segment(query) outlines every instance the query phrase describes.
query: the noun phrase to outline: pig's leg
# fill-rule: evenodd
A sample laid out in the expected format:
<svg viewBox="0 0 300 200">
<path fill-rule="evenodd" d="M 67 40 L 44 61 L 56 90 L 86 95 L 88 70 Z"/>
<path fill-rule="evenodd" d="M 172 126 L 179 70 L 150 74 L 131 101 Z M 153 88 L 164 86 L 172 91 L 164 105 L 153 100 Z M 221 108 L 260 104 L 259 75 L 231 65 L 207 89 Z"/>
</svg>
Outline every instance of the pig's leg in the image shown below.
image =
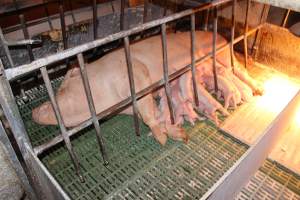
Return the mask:
<svg viewBox="0 0 300 200">
<path fill-rule="evenodd" d="M 238 65 L 237 64 L 234 70 L 234 75 L 235 75 L 242 81 L 246 84 L 252 89 L 253 95 L 262 95 L 264 91 L 260 84 L 259 84 L 251 77 L 249 75 L 246 70 L 244 70 L 239 66 L 242 65 L 238 62 L 237 61 Z"/>
</svg>

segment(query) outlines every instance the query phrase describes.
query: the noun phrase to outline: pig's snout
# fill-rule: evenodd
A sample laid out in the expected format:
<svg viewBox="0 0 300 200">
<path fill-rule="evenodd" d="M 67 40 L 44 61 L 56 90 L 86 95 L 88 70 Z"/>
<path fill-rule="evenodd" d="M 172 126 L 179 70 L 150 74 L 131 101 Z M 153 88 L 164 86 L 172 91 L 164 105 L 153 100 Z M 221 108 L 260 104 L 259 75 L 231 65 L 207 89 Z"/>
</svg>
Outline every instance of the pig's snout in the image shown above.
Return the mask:
<svg viewBox="0 0 300 200">
<path fill-rule="evenodd" d="M 46 102 L 44 103 L 38 107 L 34 109 L 33 108 L 32 114 L 32 118 L 36 123 L 44 125 L 56 125 L 57 123 L 53 110 L 52 106 L 50 102 Z"/>
</svg>

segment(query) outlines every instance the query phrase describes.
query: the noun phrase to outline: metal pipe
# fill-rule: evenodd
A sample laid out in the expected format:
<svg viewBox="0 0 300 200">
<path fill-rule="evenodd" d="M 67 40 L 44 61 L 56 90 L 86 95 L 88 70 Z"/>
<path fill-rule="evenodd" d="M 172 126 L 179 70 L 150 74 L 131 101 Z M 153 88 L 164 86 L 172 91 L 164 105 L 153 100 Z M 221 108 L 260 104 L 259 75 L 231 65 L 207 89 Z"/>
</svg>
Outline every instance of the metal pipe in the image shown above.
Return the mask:
<svg viewBox="0 0 300 200">
<path fill-rule="evenodd" d="M 171 124 L 174 124 L 175 122 L 174 112 L 172 100 L 171 95 L 171 90 L 169 82 L 168 63 L 167 48 L 166 29 L 166 25 L 164 22 L 161 26 L 161 35 L 162 43 L 163 61 L 163 68 L 164 86 L 167 99 L 168 107 L 169 108 Z"/>
<path fill-rule="evenodd" d="M 92 121 L 96 131 L 97 142 L 98 142 L 103 159 L 104 163 L 104 165 L 108 165 L 108 158 L 104 143 L 104 139 L 101 133 L 99 121 L 98 122 L 95 106 L 92 95 L 91 89 L 88 78 L 87 73 L 84 62 L 83 56 L 82 54 L 78 54 L 77 57 L 80 69 L 81 75 L 83 82 L 85 93 L 87 97 L 87 100 L 89 107 L 92 119 Z"/>
<path fill-rule="evenodd" d="M 51 104 L 55 114 L 55 116 L 59 125 L 61 133 L 62 136 L 68 151 L 71 159 L 74 165 L 76 173 L 79 177 L 82 183 L 83 181 L 84 183 L 84 179 L 80 171 L 80 165 L 76 155 L 74 151 L 69 137 L 67 133 L 67 130 L 64 124 L 62 116 L 57 102 L 55 97 L 54 93 L 49 77 L 46 67 L 42 67 L 40 70 L 49 96 L 50 98 Z"/>
<path fill-rule="evenodd" d="M 68 49 L 68 43 L 66 31 L 65 17 L 64 15 L 63 0 L 61 0 L 59 5 L 60 19 L 62 34 L 63 39 L 63 43 L 64 49 Z"/>
<path fill-rule="evenodd" d="M 194 95 L 195 104 L 198 108 L 199 104 L 198 90 L 197 87 L 196 78 L 195 61 L 195 15 L 194 12 L 191 16 L 191 64 L 192 80 Z"/>
<path fill-rule="evenodd" d="M 218 83 L 217 78 L 216 61 L 216 55 L 217 57 L 216 51 L 217 35 L 217 26 L 218 20 L 217 11 L 217 7 L 215 7 L 213 11 L 214 18 L 213 19 L 213 45 L 212 43 L 213 47 L 212 51 L 213 57 L 213 67 L 214 83 L 215 91 L 217 94 L 218 90 Z"/>
<path fill-rule="evenodd" d="M 224 3 L 230 2 L 232 0 L 215 0 L 214 2 L 202 4 L 200 7 L 186 10 L 166 17 L 164 18 L 151 21 L 144 24 L 141 24 L 128 30 L 122 31 L 91 42 L 86 43 L 53 55 L 48 56 L 44 58 L 41 58 L 29 64 L 22 65 L 16 68 L 8 69 L 6 71 L 7 78 L 10 80 L 15 79 L 20 76 L 48 65 L 68 58 L 92 49 L 110 42 L 118 40 L 130 35 L 155 27 L 162 24 L 162 23 L 166 23 L 192 14 Z"/>
<path fill-rule="evenodd" d="M 97 17 L 98 19 L 97 12 L 97 0 L 93 0 L 93 6 L 92 4 L 93 14 L 93 29 L 94 39 L 95 41 L 98 37 L 98 29 L 97 31 L 98 25 L 98 21 Z"/>
<path fill-rule="evenodd" d="M 143 23 L 146 23 L 147 22 L 148 14 L 149 0 L 144 0 L 144 6 L 143 19 Z"/>
<path fill-rule="evenodd" d="M 4 128 L 1 121 L 0 122 L 0 140 L 4 145 L 11 162 L 12 162 L 13 167 L 18 177 L 19 177 L 23 187 L 25 191 L 29 198 L 33 200 L 37 200 L 36 196 L 32 187 L 24 170 L 12 146 Z"/>
<path fill-rule="evenodd" d="M 231 33 L 230 53 L 231 59 L 231 63 L 232 71 L 234 72 L 234 46 L 235 30 L 235 22 L 236 6 L 237 0 L 233 0 L 232 7 L 232 18 Z"/>
<path fill-rule="evenodd" d="M 282 27 L 286 27 L 286 26 L 290 13 L 291 10 L 290 9 L 286 9 L 288 10 L 286 11 L 284 19 L 282 23 Z"/>
<path fill-rule="evenodd" d="M 14 136 L 19 147 L 24 157 L 26 157 L 25 153 L 23 144 L 24 141 L 29 144 L 32 148 L 30 141 L 30 140 L 26 131 L 25 126 L 16 103 L 9 83 L 5 75 L 4 67 L 2 63 L 2 60 L 0 58 L 0 104 L 8 121 Z"/>
<path fill-rule="evenodd" d="M 31 39 L 30 38 L 26 24 L 25 19 L 23 14 L 21 14 L 20 16 L 19 14 L 20 24 L 21 22 L 24 38 L 24 39 L 29 40 L 27 39 Z M 32 49 L 30 45 L 26 45 L 26 46 L 30 60 L 31 63 L 34 59 L 34 57 Z"/>
<path fill-rule="evenodd" d="M 205 11 L 204 22 L 204 26 L 203 30 L 206 31 L 208 30 L 208 26 L 210 11 L 210 9 L 208 9 Z"/>
<path fill-rule="evenodd" d="M 247 36 L 248 28 L 249 12 L 251 4 L 251 0 L 247 0 L 247 4 L 246 15 L 245 20 L 244 35 L 244 60 L 245 68 L 249 67 L 248 66 L 248 43 Z"/>
<path fill-rule="evenodd" d="M 121 0 L 121 4 L 120 19 L 120 30 L 123 31 L 124 29 L 124 19 L 125 5 L 125 0 Z"/>
<path fill-rule="evenodd" d="M 49 13 L 48 6 L 47 8 L 48 4 L 48 0 L 43 0 L 43 4 L 45 11 L 46 17 L 51 31 L 52 30 L 54 29 L 53 26 Z"/>
<path fill-rule="evenodd" d="M 132 100 L 132 106 L 134 119 L 135 131 L 137 136 L 140 136 L 139 120 L 138 115 L 138 108 L 137 104 L 135 87 L 134 78 L 133 68 L 131 55 L 130 53 L 130 49 L 129 38 L 127 37 L 124 38 L 125 51 L 127 66 L 128 75 L 129 81 L 130 89 Z"/>
<path fill-rule="evenodd" d="M 4 48 L 5 54 L 9 62 L 10 66 L 10 67 L 14 67 L 14 63 L 13 61 L 9 50 L 5 39 L 1 28 L 0 26 L 0 42 L 2 47 Z"/>
<path fill-rule="evenodd" d="M 100 120 L 120 110 L 125 108 L 131 104 L 132 104 L 132 99 L 133 98 L 129 97 L 125 99 L 105 110 L 98 114 L 97 115 L 98 120 Z M 59 135 L 49 141 L 34 148 L 34 152 L 38 155 L 63 141 L 63 139 L 61 135 Z M 148 94 L 164 86 L 164 79 L 160 79 L 162 80 L 158 81 L 137 93 L 136 96 L 137 100 L 138 100 Z M 70 137 L 74 135 L 78 132 L 91 125 L 92 124 L 92 120 L 90 119 L 71 129 L 67 132 L 68 136 Z M 172 81 L 190 70 L 191 70 L 191 65 L 187 65 L 181 69 L 176 71 L 169 76 L 169 81 Z M 196 60 L 196 64 L 200 64 L 206 61 L 212 57 L 212 53 L 208 53 L 208 54 Z M 217 49 L 216 53 L 219 53 L 230 47 L 230 44 L 224 44 Z M 252 34 L 262 27 L 265 24 L 261 24 L 248 32 L 248 35 Z M 234 44 L 235 44 L 243 40 L 244 35 L 241 35 L 234 40 Z"/>
<path fill-rule="evenodd" d="M 5 41 L 4 43 L 8 46 L 19 46 L 30 45 L 39 44 L 43 41 L 39 40 L 25 39 L 26 40 L 14 41 Z"/>
<path fill-rule="evenodd" d="M 73 25 L 74 24 L 76 23 L 76 19 L 74 14 L 73 11 L 72 1 L 70 0 L 68 0 L 68 3 L 70 7 L 71 16 L 73 21 Z"/>
</svg>

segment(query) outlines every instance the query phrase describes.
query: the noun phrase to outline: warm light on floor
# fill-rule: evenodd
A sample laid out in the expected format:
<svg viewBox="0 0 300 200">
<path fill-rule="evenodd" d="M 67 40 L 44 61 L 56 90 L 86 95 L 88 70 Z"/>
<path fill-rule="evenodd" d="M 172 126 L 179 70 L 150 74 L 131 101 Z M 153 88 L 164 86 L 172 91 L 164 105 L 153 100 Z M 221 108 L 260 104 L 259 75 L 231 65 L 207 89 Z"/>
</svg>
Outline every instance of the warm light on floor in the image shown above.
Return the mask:
<svg viewBox="0 0 300 200">
<path fill-rule="evenodd" d="M 295 84 L 295 83 L 288 79 L 288 77 L 278 76 L 274 76 L 267 80 L 264 84 L 264 86 L 265 92 L 263 96 L 258 98 L 257 102 L 257 106 L 262 109 L 264 109 L 268 111 L 273 113 L 277 113 L 281 112 L 284 108 L 299 90 L 299 85 Z"/>
</svg>

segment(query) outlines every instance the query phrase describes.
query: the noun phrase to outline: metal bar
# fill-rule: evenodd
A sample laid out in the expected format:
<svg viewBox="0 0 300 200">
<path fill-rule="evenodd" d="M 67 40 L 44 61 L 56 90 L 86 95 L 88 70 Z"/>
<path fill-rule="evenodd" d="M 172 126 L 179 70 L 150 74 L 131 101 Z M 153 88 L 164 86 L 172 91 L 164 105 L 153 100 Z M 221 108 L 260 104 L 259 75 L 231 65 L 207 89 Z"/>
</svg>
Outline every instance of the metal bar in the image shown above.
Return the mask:
<svg viewBox="0 0 300 200">
<path fill-rule="evenodd" d="M 235 30 L 235 20 L 236 8 L 237 0 L 233 0 L 232 7 L 232 18 L 231 33 L 231 42 L 230 49 L 231 63 L 232 71 L 234 71 L 234 46 Z"/>
<path fill-rule="evenodd" d="M 192 14 L 191 17 L 191 64 L 192 80 L 194 95 L 195 104 L 198 108 L 199 104 L 198 90 L 197 87 L 196 78 L 195 61 L 195 14 Z"/>
<path fill-rule="evenodd" d="M 77 23 L 76 22 L 75 16 L 73 12 L 73 10 L 72 1 L 70 0 L 68 0 L 68 3 L 70 7 L 71 16 L 73 21 L 73 24 Z"/>
<path fill-rule="evenodd" d="M 43 41 L 39 40 L 25 39 L 26 40 L 14 41 L 5 41 L 4 43 L 8 46 L 19 46 L 30 45 L 39 44 Z"/>
<path fill-rule="evenodd" d="M 210 9 L 208 9 L 205 11 L 204 22 L 204 26 L 203 30 L 206 31 L 208 30 L 209 17 L 210 13 Z"/>
<path fill-rule="evenodd" d="M 140 136 L 139 120 L 138 115 L 138 109 L 136 95 L 134 79 L 133 67 L 132 60 L 130 52 L 130 49 L 129 38 L 127 37 L 124 38 L 125 51 L 127 66 L 128 75 L 130 87 L 130 89 L 132 100 L 132 106 L 134 119 L 135 131 L 137 136 Z"/>
<path fill-rule="evenodd" d="M 286 27 L 286 26 L 290 13 L 290 11 L 292 10 L 288 9 L 285 14 L 285 15 L 284 19 L 282 23 L 282 27 Z"/>
<path fill-rule="evenodd" d="M 212 43 L 213 47 L 212 51 L 213 57 L 213 67 L 214 83 L 215 91 L 217 94 L 218 90 L 218 83 L 217 78 L 216 61 L 216 55 L 217 57 L 216 51 L 217 35 L 217 26 L 218 20 L 217 11 L 217 7 L 215 7 L 213 11 L 214 18 L 213 21 L 213 45 Z"/>
<path fill-rule="evenodd" d="M 26 143 L 31 144 L 27 133 L 21 116 L 16 103 L 9 83 L 6 77 L 5 76 L 4 67 L 2 63 L 2 60 L 0 58 L 0 104 L 8 121 L 15 138 L 18 145 L 22 153 L 24 153 L 23 141 L 28 142 Z"/>
<path fill-rule="evenodd" d="M 149 0 L 144 0 L 144 6 L 143 19 L 143 23 L 146 23 L 147 22 L 148 14 Z"/>
<path fill-rule="evenodd" d="M 66 29 L 65 18 L 64 13 L 63 0 L 61 0 L 59 5 L 60 19 L 62 34 L 63 39 L 63 43 L 64 49 L 68 49 L 68 42 L 67 38 Z"/>
<path fill-rule="evenodd" d="M 99 121 L 98 122 L 96 110 L 92 95 L 91 89 L 88 78 L 87 72 L 85 67 L 84 60 L 82 54 L 78 54 L 77 57 L 80 69 L 81 75 L 83 82 L 85 93 L 87 97 L 87 100 L 92 118 L 93 124 L 95 128 L 96 132 L 97 141 L 99 145 L 102 156 L 103 157 L 104 165 L 108 165 L 108 159 L 107 154 L 104 143 L 104 138 L 103 138 L 101 133 Z"/>
<path fill-rule="evenodd" d="M 10 67 L 14 67 L 14 63 L 13 61 L 9 50 L 5 39 L 1 28 L 0 26 L 0 42 L 2 47 L 4 48 L 5 54 L 9 62 L 10 66 Z"/>
<path fill-rule="evenodd" d="M 20 16 L 19 14 L 20 23 L 21 23 L 24 36 L 24 39 L 29 40 L 27 39 L 31 39 L 30 38 L 26 24 L 26 22 L 23 14 L 21 14 Z M 28 53 L 30 60 L 31 63 L 34 59 L 34 57 L 32 49 L 30 45 L 26 45 L 27 51 L 28 49 Z"/>
<path fill-rule="evenodd" d="M 0 140 L 4 145 L 11 162 L 12 162 L 13 167 L 15 170 L 18 177 L 19 177 L 23 187 L 26 193 L 29 197 L 31 199 L 37 200 L 36 196 L 33 189 L 30 184 L 27 176 L 12 146 L 4 128 L 1 121 L 0 122 Z"/>
<path fill-rule="evenodd" d="M 125 5 L 125 0 L 121 0 L 121 4 L 120 19 L 120 30 L 123 31 L 124 29 L 124 19 Z"/>
<path fill-rule="evenodd" d="M 55 29 L 53 27 L 53 26 L 49 13 L 48 6 L 47 8 L 48 4 L 48 0 L 43 0 L 43 4 L 45 11 L 45 12 L 47 19 L 50 29 L 51 30 Z"/>
<path fill-rule="evenodd" d="M 97 31 L 98 25 L 98 21 L 97 17 L 98 19 L 97 12 L 97 0 L 93 0 L 92 3 L 93 3 L 92 7 L 93 11 L 93 29 L 94 39 L 95 41 L 98 37 L 98 29 Z"/>
<path fill-rule="evenodd" d="M 161 19 L 151 21 L 144 24 L 139 25 L 128 30 L 119 32 L 94 41 L 83 44 L 56 54 L 48 56 L 44 58 L 41 58 L 29 64 L 22 65 L 16 68 L 6 70 L 6 75 L 9 80 L 11 80 L 35 70 L 47 65 L 55 63 L 55 62 L 63 60 L 67 58 L 92 49 L 97 47 L 108 43 L 125 37 L 157 26 L 163 24 L 192 14 L 224 3 L 230 2 L 232 0 L 216 0 L 210 3 L 206 3 L 197 8 L 185 10 L 179 13 L 174 14 Z"/>
<path fill-rule="evenodd" d="M 50 173 L 45 166 L 40 160 L 34 153 L 30 147 L 25 142 L 25 149 L 28 156 L 27 161 L 27 168 L 31 171 L 32 175 L 35 179 L 34 183 L 33 183 L 35 187 L 40 200 L 71 200 L 70 198 L 55 179 Z"/>
<path fill-rule="evenodd" d="M 168 64 L 167 47 L 166 29 L 166 25 L 164 22 L 161 26 L 161 37 L 162 41 L 163 59 L 163 68 L 164 86 L 167 99 L 168 106 L 170 114 L 170 119 L 172 124 L 176 123 L 175 122 L 175 119 L 173 105 L 171 95 L 171 90 L 169 82 Z"/>
<path fill-rule="evenodd" d="M 40 70 L 49 96 L 50 98 L 51 104 L 53 109 L 58 123 L 60 128 L 61 134 L 62 136 L 68 151 L 71 159 L 74 165 L 75 169 L 75 170 L 81 181 L 82 182 L 84 182 L 84 179 L 80 171 L 80 165 L 76 155 L 74 151 L 69 137 L 67 133 L 67 130 L 64 124 L 60 110 L 54 94 L 53 88 L 52 88 L 48 73 L 46 67 L 42 67 Z"/>
<path fill-rule="evenodd" d="M 125 108 L 131 104 L 132 104 L 132 99 L 133 98 L 129 97 L 125 99 L 107 109 L 103 111 L 97 115 L 98 120 L 100 120 L 120 110 Z M 59 135 L 47 142 L 34 148 L 34 152 L 38 155 L 42 153 L 52 147 L 58 144 L 63 141 L 63 139 L 61 135 Z M 162 80 L 158 81 L 137 93 L 136 96 L 137 100 L 138 100 L 148 94 L 164 86 L 164 79 L 160 79 Z M 92 124 L 92 120 L 90 119 L 73 128 L 68 131 L 68 136 L 70 137 L 74 135 L 78 132 L 91 125 Z M 185 73 L 191 70 L 191 65 L 188 65 L 173 73 L 169 76 L 169 80 L 172 81 L 180 76 Z M 200 64 L 206 61 L 212 57 L 212 53 L 208 53 L 208 54 L 196 60 L 196 64 Z M 219 53 L 230 47 L 230 44 L 226 44 L 222 46 L 221 46 L 217 49 L 216 53 Z M 253 29 L 248 32 L 249 35 L 252 34 L 258 30 L 260 28 L 264 25 L 262 24 L 257 27 Z M 234 42 L 235 44 L 243 40 L 243 35 L 237 37 Z"/>
<path fill-rule="evenodd" d="M 262 134 L 256 141 L 242 156 L 213 186 L 201 199 L 215 200 L 218 199 L 233 199 L 259 168 L 263 163 L 268 156 L 272 149 L 276 144 L 281 134 L 287 131 L 290 127 L 291 122 L 293 122 L 297 114 L 298 109 L 296 109 L 300 107 L 300 90 L 284 109 L 272 122 Z"/>
<path fill-rule="evenodd" d="M 247 0 L 247 7 L 246 11 L 245 24 L 244 31 L 245 29 L 244 34 L 244 60 L 245 68 L 249 67 L 248 66 L 248 42 L 247 37 L 248 27 L 249 13 L 251 4 L 251 0 Z"/>
</svg>

